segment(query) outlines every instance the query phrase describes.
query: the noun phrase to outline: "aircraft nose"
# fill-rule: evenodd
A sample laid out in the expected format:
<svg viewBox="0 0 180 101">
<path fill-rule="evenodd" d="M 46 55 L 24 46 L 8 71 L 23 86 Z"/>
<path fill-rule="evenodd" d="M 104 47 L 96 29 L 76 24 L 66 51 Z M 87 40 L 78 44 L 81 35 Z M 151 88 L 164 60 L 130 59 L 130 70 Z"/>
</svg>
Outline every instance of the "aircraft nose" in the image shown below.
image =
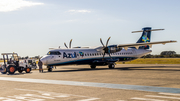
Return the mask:
<svg viewBox="0 0 180 101">
<path fill-rule="evenodd" d="M 47 63 L 47 57 L 45 56 L 41 58 L 40 60 L 45 66 Z"/>
</svg>

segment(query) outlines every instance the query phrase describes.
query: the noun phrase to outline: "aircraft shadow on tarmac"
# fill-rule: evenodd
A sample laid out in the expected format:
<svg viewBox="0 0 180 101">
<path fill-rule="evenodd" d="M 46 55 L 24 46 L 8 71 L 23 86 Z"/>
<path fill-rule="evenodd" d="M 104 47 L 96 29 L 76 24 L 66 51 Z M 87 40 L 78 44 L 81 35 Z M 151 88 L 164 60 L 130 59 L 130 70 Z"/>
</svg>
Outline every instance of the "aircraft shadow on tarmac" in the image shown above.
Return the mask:
<svg viewBox="0 0 180 101">
<path fill-rule="evenodd" d="M 172 66 L 174 67 L 166 66 L 142 66 L 138 67 L 117 67 L 113 69 L 105 68 L 99 68 L 97 67 L 96 69 L 86 68 L 65 68 L 68 69 L 72 69 L 70 70 L 55 70 L 51 72 L 71 72 L 86 71 L 91 71 L 106 70 L 122 70 L 120 71 L 128 70 L 132 70 L 130 71 L 137 70 L 142 70 L 157 71 L 180 71 L 180 67 L 178 66 Z M 46 72 L 47 71 L 43 72 L 46 73 Z"/>
<path fill-rule="evenodd" d="M 107 68 L 98 68 L 94 69 L 88 68 L 84 68 L 80 69 L 82 68 L 75 68 L 77 69 L 72 68 L 74 69 L 70 68 L 73 70 L 56 70 L 58 71 L 55 70 L 51 72 L 72 72 L 85 71 L 91 71 L 104 70 L 110 70 Z M 68 67 L 67 69 L 69 69 Z"/>
</svg>

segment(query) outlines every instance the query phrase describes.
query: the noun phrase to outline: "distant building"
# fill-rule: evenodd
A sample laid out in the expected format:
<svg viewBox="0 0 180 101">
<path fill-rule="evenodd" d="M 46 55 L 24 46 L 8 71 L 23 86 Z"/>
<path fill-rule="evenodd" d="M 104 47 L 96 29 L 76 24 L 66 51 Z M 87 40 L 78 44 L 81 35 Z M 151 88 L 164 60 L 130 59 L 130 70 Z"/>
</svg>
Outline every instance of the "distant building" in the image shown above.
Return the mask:
<svg viewBox="0 0 180 101">
<path fill-rule="evenodd" d="M 176 55 L 176 52 L 174 51 L 165 51 L 161 52 L 161 55 Z"/>
</svg>

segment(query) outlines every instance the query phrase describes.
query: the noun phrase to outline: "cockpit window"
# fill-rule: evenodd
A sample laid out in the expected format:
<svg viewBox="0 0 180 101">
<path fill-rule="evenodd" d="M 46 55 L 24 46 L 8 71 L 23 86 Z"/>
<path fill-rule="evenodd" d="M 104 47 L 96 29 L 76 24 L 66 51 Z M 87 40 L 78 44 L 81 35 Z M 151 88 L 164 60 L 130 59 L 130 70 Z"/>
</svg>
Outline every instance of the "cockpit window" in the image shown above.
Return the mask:
<svg viewBox="0 0 180 101">
<path fill-rule="evenodd" d="M 60 55 L 62 54 L 58 51 L 50 51 L 46 54 L 49 55 Z"/>
</svg>

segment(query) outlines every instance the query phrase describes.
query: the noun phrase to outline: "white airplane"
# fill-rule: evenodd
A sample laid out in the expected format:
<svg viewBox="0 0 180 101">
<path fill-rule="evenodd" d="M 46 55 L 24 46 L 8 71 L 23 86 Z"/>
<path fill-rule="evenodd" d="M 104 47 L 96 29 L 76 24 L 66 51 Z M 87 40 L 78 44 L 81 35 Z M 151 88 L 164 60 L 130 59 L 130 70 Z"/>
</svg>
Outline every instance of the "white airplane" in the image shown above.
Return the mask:
<svg viewBox="0 0 180 101">
<path fill-rule="evenodd" d="M 76 64 L 77 65 L 82 65 L 86 64 L 90 65 L 91 68 L 95 70 L 96 66 L 100 66 L 109 65 L 107 66 L 111 69 L 115 67 L 115 62 L 119 61 L 122 62 L 130 61 L 136 59 L 152 52 L 152 51 L 148 49 L 153 46 L 151 45 L 157 44 L 161 44 L 165 45 L 167 43 L 178 42 L 176 41 L 171 41 L 173 40 L 168 41 L 152 42 L 150 42 L 151 35 L 151 31 L 165 30 L 163 29 L 151 29 L 151 27 L 144 27 L 146 28 L 142 28 L 142 30 L 138 31 L 134 31 L 131 33 L 142 32 L 142 36 L 140 38 L 136 43 L 132 44 L 126 44 L 112 45 L 108 45 L 109 39 L 110 41 L 110 36 L 108 39 L 105 46 L 103 43 L 101 38 L 100 41 L 102 45 L 103 46 L 101 46 L 95 48 L 81 47 L 77 47 L 71 48 L 71 44 L 72 40 L 70 41 L 69 48 L 67 46 L 64 42 L 66 49 L 60 49 L 62 48 L 50 50 L 47 54 L 40 59 L 43 63 L 43 64 L 47 66 L 49 72 L 52 71 L 53 66 L 66 65 Z"/>
</svg>

